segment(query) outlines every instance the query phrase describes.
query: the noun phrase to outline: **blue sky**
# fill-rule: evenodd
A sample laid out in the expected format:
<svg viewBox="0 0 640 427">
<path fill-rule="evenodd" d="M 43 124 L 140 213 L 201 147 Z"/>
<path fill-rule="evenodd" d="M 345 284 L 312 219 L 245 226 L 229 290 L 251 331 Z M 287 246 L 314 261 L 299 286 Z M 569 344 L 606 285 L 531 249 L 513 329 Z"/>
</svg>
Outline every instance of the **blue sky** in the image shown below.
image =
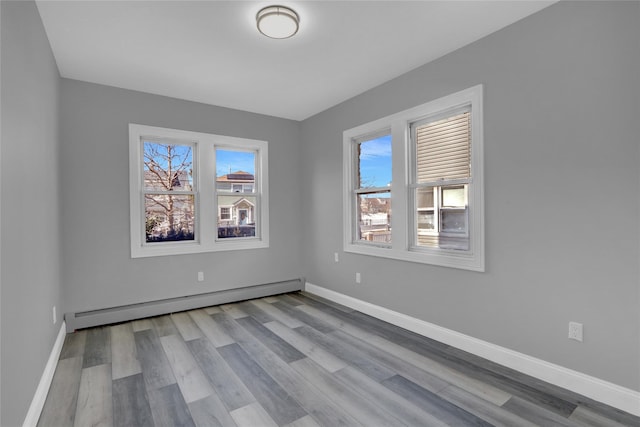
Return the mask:
<svg viewBox="0 0 640 427">
<path fill-rule="evenodd" d="M 386 187 L 392 180 L 391 135 L 387 135 L 360 143 L 360 157 L 359 162 L 361 183 L 363 187 Z"/>
<path fill-rule="evenodd" d="M 244 171 L 255 175 L 255 152 L 249 152 L 232 150 L 216 149 L 216 172 L 217 176 L 227 175 L 229 172 Z M 167 144 L 144 141 L 144 150 L 146 155 L 150 155 L 155 148 L 157 151 L 158 155 L 153 155 L 154 160 L 163 168 L 167 168 Z M 173 160 L 175 168 L 185 157 L 189 167 L 185 169 L 190 171 L 193 158 L 192 146 L 178 144 L 172 144 L 174 158 Z"/>
<path fill-rule="evenodd" d="M 153 159 L 161 168 L 166 169 L 168 166 L 168 147 L 171 147 L 172 151 L 172 162 L 173 168 L 177 168 L 184 162 L 186 166 L 186 171 L 190 170 L 193 159 L 192 147 L 188 145 L 174 144 L 166 144 L 144 141 L 144 148 L 145 160 L 148 160 L 146 156 L 152 157 Z M 145 164 L 145 170 L 147 170 L 147 166 Z"/>
<path fill-rule="evenodd" d="M 234 151 L 232 150 L 216 149 L 216 176 L 222 176 L 228 174 L 229 172 L 244 171 L 255 175 L 255 152 Z"/>
</svg>

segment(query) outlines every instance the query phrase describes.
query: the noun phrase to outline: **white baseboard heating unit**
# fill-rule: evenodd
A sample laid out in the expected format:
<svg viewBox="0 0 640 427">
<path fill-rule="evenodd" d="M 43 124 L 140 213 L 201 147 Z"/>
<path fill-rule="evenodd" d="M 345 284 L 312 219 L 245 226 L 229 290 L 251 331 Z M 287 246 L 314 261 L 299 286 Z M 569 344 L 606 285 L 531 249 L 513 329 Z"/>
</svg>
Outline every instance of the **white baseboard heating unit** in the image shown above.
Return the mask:
<svg viewBox="0 0 640 427">
<path fill-rule="evenodd" d="M 82 312 L 65 313 L 66 331 L 69 333 L 79 329 L 122 322 L 171 313 L 257 298 L 302 290 L 306 281 L 302 278 L 284 281 L 193 295 L 120 306 Z"/>
</svg>

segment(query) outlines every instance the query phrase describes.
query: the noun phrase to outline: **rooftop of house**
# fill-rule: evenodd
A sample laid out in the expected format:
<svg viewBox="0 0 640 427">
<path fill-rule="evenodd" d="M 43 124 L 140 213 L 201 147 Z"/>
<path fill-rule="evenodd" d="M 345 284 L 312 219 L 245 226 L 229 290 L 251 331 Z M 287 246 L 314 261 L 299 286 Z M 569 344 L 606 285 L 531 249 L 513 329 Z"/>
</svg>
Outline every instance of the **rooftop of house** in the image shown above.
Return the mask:
<svg viewBox="0 0 640 427">
<path fill-rule="evenodd" d="M 253 182 L 255 179 L 253 174 L 243 171 L 236 171 L 228 174 L 217 177 L 217 182 Z"/>
</svg>

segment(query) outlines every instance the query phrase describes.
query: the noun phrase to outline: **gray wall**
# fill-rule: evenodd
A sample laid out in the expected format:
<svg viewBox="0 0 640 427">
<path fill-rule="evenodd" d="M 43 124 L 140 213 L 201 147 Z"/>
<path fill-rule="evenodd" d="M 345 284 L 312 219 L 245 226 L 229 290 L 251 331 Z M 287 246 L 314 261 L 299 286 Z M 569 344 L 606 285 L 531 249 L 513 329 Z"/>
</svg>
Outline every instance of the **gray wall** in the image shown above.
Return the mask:
<svg viewBox="0 0 640 427">
<path fill-rule="evenodd" d="M 303 185 L 302 215 L 310 226 L 304 230 L 305 273 L 309 282 L 636 390 L 640 390 L 639 214 L 640 54 L 639 2 L 613 3 L 561 2 L 483 39 L 332 108 L 303 122 Z M 484 84 L 486 219 L 486 273 L 480 273 L 342 253 L 341 217 L 342 134 L 344 130 L 480 83 Z M 584 343 L 567 340 L 568 321 L 584 323 Z M 355 285 L 355 272 L 362 272 L 362 285 Z M 342 254 L 337 265 L 332 258 L 335 251 Z"/>
<path fill-rule="evenodd" d="M 1 7 L 1 73 L 2 101 L 1 216 L 1 332 L 1 408 L 0 424 L 4 426 L 21 425 L 34 394 L 61 325 L 61 315 L 54 326 L 52 319 L 52 307 L 57 305 L 58 313 L 62 311 L 60 284 L 59 239 L 59 197 L 58 126 L 59 74 L 35 4 L 31 2 L 2 2 Z"/>
<path fill-rule="evenodd" d="M 94 84 L 62 79 L 61 106 L 61 156 L 62 236 L 64 299 L 68 311 L 82 311 L 298 278 L 303 275 L 300 251 L 300 233 L 303 222 L 299 215 L 300 195 L 299 177 L 302 172 L 299 164 L 300 138 L 298 122 Z M 269 141 L 270 248 L 262 249 L 134 259 L 130 259 L 128 127 L 129 122 L 134 123 Z M 205 282 L 197 282 L 197 271 L 204 271 Z"/>
<path fill-rule="evenodd" d="M 61 323 L 52 324 L 50 307 L 57 305 L 58 312 L 81 311 L 307 276 L 309 282 L 637 390 L 640 386 L 640 271 L 640 152 L 638 144 L 640 106 L 639 3 L 560 3 L 488 37 L 300 123 L 275 118 L 59 78 L 37 10 L 32 2 L 1 2 L 2 40 L 1 274 L 1 310 L 2 426 L 22 423 Z M 485 137 L 487 272 L 478 273 L 342 253 L 341 216 L 342 131 L 479 83 L 485 84 Z M 128 152 L 128 122 L 270 140 L 271 248 L 263 250 L 132 259 L 129 254 Z M 584 343 L 566 340 L 569 320 L 585 323 Z M 363 272 L 363 284 L 355 286 L 354 272 Z M 196 271 L 205 271 L 205 282 L 196 282 Z M 340 264 L 332 262 L 335 251 L 341 252 Z"/>
</svg>

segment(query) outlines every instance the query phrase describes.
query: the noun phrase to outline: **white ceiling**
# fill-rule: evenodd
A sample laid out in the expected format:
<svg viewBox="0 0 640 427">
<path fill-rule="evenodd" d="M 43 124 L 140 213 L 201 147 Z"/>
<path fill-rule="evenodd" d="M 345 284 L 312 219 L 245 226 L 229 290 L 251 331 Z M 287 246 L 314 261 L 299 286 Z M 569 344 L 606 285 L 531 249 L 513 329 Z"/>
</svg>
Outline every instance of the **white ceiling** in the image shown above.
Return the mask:
<svg viewBox="0 0 640 427">
<path fill-rule="evenodd" d="M 295 8 L 301 19 L 299 34 L 289 40 L 273 40 L 260 35 L 254 26 L 257 10 L 272 3 L 247 1 L 58 1 L 40 0 L 37 5 L 62 77 L 151 93 L 297 120 L 304 119 L 500 29 L 549 5 L 550 1 L 274 1 Z"/>
</svg>

